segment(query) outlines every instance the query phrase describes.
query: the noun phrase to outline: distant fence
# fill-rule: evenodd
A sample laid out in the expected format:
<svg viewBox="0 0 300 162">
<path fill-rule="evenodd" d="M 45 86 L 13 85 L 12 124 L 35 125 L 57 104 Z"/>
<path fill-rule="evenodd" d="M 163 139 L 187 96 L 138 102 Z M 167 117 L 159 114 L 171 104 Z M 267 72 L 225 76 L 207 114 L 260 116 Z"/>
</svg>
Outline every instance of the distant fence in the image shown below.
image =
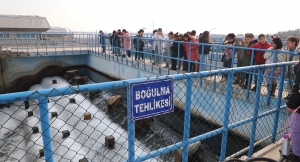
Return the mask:
<svg viewBox="0 0 300 162">
<path fill-rule="evenodd" d="M 88 54 L 93 55 L 135 67 L 144 70 L 150 71 L 156 74 L 162 75 L 166 75 L 183 73 L 187 73 L 195 71 L 206 71 L 222 69 L 229 67 L 224 67 L 223 59 L 224 55 L 224 48 L 232 48 L 232 59 L 230 67 L 238 67 L 238 51 L 251 51 L 249 66 L 255 65 L 254 64 L 255 51 L 269 52 L 273 53 L 273 63 L 276 63 L 279 55 L 284 57 L 286 62 L 287 61 L 299 60 L 298 53 L 294 52 L 260 49 L 247 48 L 238 46 L 228 46 L 217 44 L 192 43 L 168 40 L 157 40 L 150 38 L 130 36 L 130 38 L 121 36 L 113 38 L 111 35 L 98 35 L 90 33 L 78 33 L 74 32 L 58 33 L 50 33 L 0 32 L 0 45 L 2 48 L 1 57 L 26 57 L 68 55 Z M 256 71 L 246 71 L 242 76 L 247 88 L 247 98 L 249 98 L 249 90 L 251 89 L 252 75 L 247 75 L 250 74 L 258 75 Z M 293 71 L 290 65 L 290 67 L 286 69 L 287 76 L 285 80 L 284 89 L 288 89 L 293 82 Z M 199 60 L 193 61 L 189 59 L 191 51 L 191 46 L 195 46 L 193 45 L 201 46 L 202 51 L 198 51 L 199 55 Z M 181 47 L 179 45 L 183 43 L 188 45 L 189 50 L 186 50 L 188 54 L 184 56 L 180 55 Z M 172 52 L 170 48 L 174 44 L 178 44 L 177 52 Z M 203 53 L 206 46 L 210 49 L 208 54 Z M 222 79 L 219 77 L 215 77 L 213 82 L 218 82 Z M 153 47 L 154 40 L 159 48 L 154 49 Z M 141 49 L 137 49 L 141 44 L 142 41 L 145 46 Z M 122 46 L 126 46 L 130 41 L 130 46 L 127 50 Z M 192 65 L 194 65 L 196 70 L 191 69 Z M 123 40 L 127 40 L 127 42 L 123 44 Z M 263 84 L 267 84 L 264 78 Z M 128 57 L 129 55 L 133 57 Z"/>
<path fill-rule="evenodd" d="M 64 87 L 67 83 L 61 79 L 44 81 L 40 84 L 45 86 L 49 89 L 40 89 L 43 87 L 33 87 L 33 91 L 22 92 L 0 95 L 0 103 L 5 106 L 1 108 L 0 159 L 6 161 L 22 160 L 26 161 L 38 161 L 44 159 L 48 162 L 61 161 L 77 161 L 81 160 L 94 161 L 144 161 L 150 159 L 154 161 L 175 161 L 169 157 L 181 158 L 183 162 L 206 158 L 207 161 L 218 160 L 223 161 L 226 157 L 238 152 L 233 156 L 238 156 L 244 153 L 238 151 L 245 149 L 249 158 L 256 149 L 281 138 L 282 133 L 287 117 L 284 104 L 281 99 L 283 93 L 283 89 L 286 67 L 294 63 L 282 63 L 207 71 L 137 79 Z M 130 104 L 136 95 L 131 93 L 132 88 L 131 83 L 140 82 L 137 86 L 146 90 L 139 94 L 142 99 L 155 94 L 146 92 L 150 88 L 144 86 L 143 82 L 151 83 L 163 79 L 171 79 L 173 83 L 173 88 L 168 90 L 173 93 L 174 105 L 178 108 L 173 112 L 163 115 L 135 121 L 131 120 L 133 111 L 145 111 L 151 107 L 136 107 Z M 252 93 L 253 98 L 249 100 L 240 98 L 238 94 L 244 91 L 235 88 L 233 82 L 235 73 L 257 71 L 258 76 L 256 92 Z M 276 68 L 280 68 L 280 76 L 275 78 L 279 85 L 276 91 L 277 99 L 272 100 L 271 106 L 267 107 L 268 97 L 260 93 L 267 90 L 261 86 L 263 79 L 273 77 L 264 75 L 264 71 L 270 70 Z M 162 131 L 162 128 L 179 139 L 164 143 L 163 136 L 158 130 Z M 227 75 L 228 79 L 226 83 L 213 82 L 210 78 L 214 78 L 220 75 Z M 165 100 L 157 103 L 161 107 L 172 104 Z M 153 128 L 153 123 L 159 121 L 160 129 Z M 91 97 L 98 91 L 98 96 Z M 115 102 L 104 99 L 109 98 Z M 167 94 L 166 91 L 159 94 Z M 155 95 L 159 95 L 157 90 Z"/>
</svg>

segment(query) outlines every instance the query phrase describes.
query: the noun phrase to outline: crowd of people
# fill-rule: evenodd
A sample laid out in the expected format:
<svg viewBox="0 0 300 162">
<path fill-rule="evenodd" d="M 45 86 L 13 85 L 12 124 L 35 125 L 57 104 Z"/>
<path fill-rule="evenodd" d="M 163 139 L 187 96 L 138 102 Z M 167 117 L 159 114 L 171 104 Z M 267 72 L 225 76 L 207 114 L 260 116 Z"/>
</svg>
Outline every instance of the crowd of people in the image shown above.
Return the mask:
<svg viewBox="0 0 300 162">
<path fill-rule="evenodd" d="M 100 40 L 104 54 L 106 51 L 105 39 L 108 38 L 112 48 L 112 53 L 118 56 L 122 55 L 120 49 L 124 50 L 128 58 L 131 57 L 131 49 L 135 48 L 135 61 L 140 61 L 142 62 L 145 57 L 143 51 L 146 43 L 150 43 L 151 45 L 152 54 L 150 58 L 152 64 L 157 65 L 166 62 L 165 68 L 170 68 L 172 70 L 180 70 L 192 72 L 200 71 L 200 64 L 202 66 L 201 71 L 206 71 L 209 66 L 208 59 L 208 55 L 212 47 L 208 44 L 213 44 L 214 42 L 210 41 L 210 35 L 209 31 L 205 31 L 196 38 L 196 31 L 187 32 L 184 34 L 173 33 L 172 31 L 168 33 L 168 38 L 166 39 L 161 28 L 153 31 L 153 34 L 150 39 L 144 39 L 144 30 L 140 29 L 135 37 L 131 37 L 127 29 L 119 30 L 115 30 L 107 36 L 101 31 L 99 32 Z M 283 44 L 282 39 L 276 36 L 272 36 L 272 40 L 269 44 L 265 35 L 260 33 L 256 41 L 252 33 L 247 33 L 243 38 L 237 39 L 234 33 L 230 33 L 223 39 L 223 45 L 226 45 L 222 56 L 223 67 L 227 68 L 231 68 L 233 64 L 233 58 L 237 57 L 237 67 L 240 67 L 254 65 L 259 65 L 273 63 L 299 60 L 298 56 L 284 54 L 285 51 L 294 52 L 300 52 L 299 38 L 291 36 L 286 40 L 286 49 L 283 49 Z M 277 81 L 276 77 L 280 76 L 280 68 L 276 68 L 273 71 L 269 69 L 264 72 L 267 76 L 268 89 L 270 89 L 271 96 L 275 96 Z M 233 84 L 237 84 L 246 90 L 247 86 L 248 80 L 252 81 L 252 75 L 242 72 L 237 74 Z M 271 50 L 278 50 L 274 56 L 274 52 L 254 50 L 237 49 L 233 50 L 232 46 L 253 48 Z M 257 75 L 254 75 L 254 86 L 250 88 L 252 91 L 256 91 Z M 227 74 L 223 74 L 221 81 L 223 83 L 227 81 Z M 296 76 L 292 73 L 289 77 L 293 80 Z M 292 89 L 290 85 L 289 89 L 290 93 Z M 167 57 L 168 53 L 168 50 L 170 57 Z M 253 60 L 250 59 L 253 54 Z M 178 61 L 181 59 L 187 61 Z M 233 53 L 234 50 L 237 53 Z M 181 64 L 183 65 L 181 70 Z M 293 71 L 290 68 L 289 71 Z M 285 99 L 288 99 L 288 95 Z"/>
<path fill-rule="evenodd" d="M 225 45 L 223 49 L 222 61 L 225 68 L 231 68 L 233 64 L 233 58 L 237 57 L 237 67 L 275 63 L 293 61 L 299 61 L 299 56 L 292 55 L 288 55 L 284 52 L 300 52 L 299 37 L 291 36 L 286 39 L 286 48 L 283 50 L 283 43 L 282 39 L 274 35 L 271 42 L 267 42 L 267 37 L 263 34 L 259 34 L 257 40 L 254 37 L 253 33 L 248 33 L 242 38 L 238 40 L 234 33 L 230 33 L 223 39 L 223 45 Z M 152 54 L 150 59 L 152 64 L 154 65 L 161 62 L 159 55 L 167 56 L 165 51 L 169 50 L 171 54 L 170 57 L 165 57 L 166 68 L 170 67 L 171 70 L 180 70 L 181 64 L 182 61 L 177 61 L 180 59 L 187 60 L 189 61 L 183 61 L 183 71 L 187 71 L 194 72 L 199 71 L 199 62 L 203 65 L 205 65 L 202 70 L 206 71 L 209 65 L 207 57 L 212 47 L 208 44 L 214 44 L 210 40 L 210 35 L 209 31 L 205 31 L 196 38 L 196 31 L 194 30 L 181 34 L 170 32 L 168 34 L 168 38 L 166 41 L 161 28 L 158 28 L 158 30 L 154 30 L 151 39 L 146 39 L 151 45 Z M 289 95 L 284 99 L 288 100 L 287 105 L 288 109 L 292 112 L 291 125 L 291 133 L 293 149 L 293 153 L 294 158 L 300 161 L 300 135 L 299 131 L 300 119 L 300 98 L 300 64 L 298 63 L 294 68 L 293 72 L 291 66 L 288 69 L 290 79 L 295 80 L 294 86 L 288 85 Z M 126 51 L 127 57 L 131 57 L 130 49 L 131 47 L 131 38 L 129 33 L 124 28 L 121 33 L 121 30 L 113 31 L 109 38 L 113 50 L 112 54 L 120 55 L 120 49 L 124 49 Z M 272 69 L 263 70 L 266 76 L 267 85 L 271 96 L 275 96 L 278 78 L 281 73 L 281 67 L 276 67 Z M 143 52 L 145 45 L 145 41 L 143 38 L 144 30 L 140 29 L 135 37 L 133 37 L 133 48 L 136 50 L 135 57 L 136 62 L 145 58 Z M 247 88 L 247 83 L 252 81 L 252 75 L 244 72 L 236 73 L 236 78 L 232 84 L 236 84 L 245 89 Z M 273 51 L 266 51 L 234 48 L 231 46 L 271 50 Z M 254 87 L 251 88 L 251 91 L 256 91 L 258 75 L 254 75 Z M 105 38 L 100 38 L 100 42 L 103 47 L 103 52 L 105 52 Z M 220 82 L 227 82 L 227 75 L 224 74 Z M 104 35 L 101 30 L 98 35 Z"/>
</svg>

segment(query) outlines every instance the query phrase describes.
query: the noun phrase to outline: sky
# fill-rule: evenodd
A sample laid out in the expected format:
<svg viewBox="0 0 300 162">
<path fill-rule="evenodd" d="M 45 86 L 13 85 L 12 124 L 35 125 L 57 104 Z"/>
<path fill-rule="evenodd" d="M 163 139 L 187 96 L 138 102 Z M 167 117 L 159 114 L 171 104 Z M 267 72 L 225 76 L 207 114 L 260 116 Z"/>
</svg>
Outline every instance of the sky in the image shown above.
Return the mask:
<svg viewBox="0 0 300 162">
<path fill-rule="evenodd" d="M 176 32 L 183 33 L 187 31 L 196 30 L 197 34 L 206 30 L 212 30 L 211 34 L 226 34 L 230 33 L 243 34 L 251 32 L 255 34 L 265 33 L 270 34 L 280 31 L 294 30 L 300 28 L 300 22 L 298 22 L 298 8 L 300 4 L 300 0 L 290 0 L 286 1 L 278 0 L 220 0 L 148 0 L 52 0 L 2 0 L 0 14 L 9 15 L 36 15 L 46 17 L 51 26 L 57 26 L 70 29 L 72 31 L 78 31 L 95 32 L 100 29 L 104 31 L 111 32 L 114 30 L 124 28 L 131 32 L 136 32 L 143 27 L 147 31 L 152 32 L 153 29 L 162 28 L 165 34 L 171 31 Z"/>
</svg>

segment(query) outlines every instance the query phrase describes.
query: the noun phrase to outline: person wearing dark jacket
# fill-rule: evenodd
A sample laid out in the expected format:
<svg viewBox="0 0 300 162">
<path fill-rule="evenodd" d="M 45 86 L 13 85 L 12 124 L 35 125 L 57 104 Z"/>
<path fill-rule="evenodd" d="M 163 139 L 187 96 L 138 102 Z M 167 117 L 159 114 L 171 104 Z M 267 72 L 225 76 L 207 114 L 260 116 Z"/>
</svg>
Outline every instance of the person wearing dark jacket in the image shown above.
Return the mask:
<svg viewBox="0 0 300 162">
<path fill-rule="evenodd" d="M 110 38 L 112 49 L 112 54 L 116 54 L 116 41 L 115 43 L 116 39 L 115 41 L 115 36 L 117 36 L 117 32 L 114 30 L 112 34 L 111 36 L 110 34 Z"/>
<path fill-rule="evenodd" d="M 300 161 L 300 108 L 299 110 L 300 104 L 300 62 L 298 62 L 294 67 L 294 73 L 296 76 L 292 91 L 286 105 L 287 105 L 287 109 L 291 112 L 292 112 L 290 120 L 290 134 L 292 146 L 292 150 L 294 155 L 291 157 L 297 161 Z"/>
<path fill-rule="evenodd" d="M 209 45 L 203 45 L 199 44 L 199 45 L 198 49 L 199 48 L 198 52 L 199 50 L 200 60 L 200 65 L 201 65 L 199 69 L 201 71 L 207 71 L 208 61 L 208 55 L 210 52 L 211 46 Z M 210 35 L 209 31 L 204 31 L 200 37 L 199 37 L 198 41 L 199 43 L 212 44 L 212 42 L 210 42 L 209 35 Z M 203 46 L 203 50 L 202 48 Z"/>
<path fill-rule="evenodd" d="M 99 32 L 99 43 L 101 44 L 102 48 L 102 52 L 105 53 L 106 51 L 106 37 L 102 31 L 101 29 Z"/>
<path fill-rule="evenodd" d="M 143 31 L 140 30 L 136 36 L 133 41 L 134 45 L 134 47 L 136 50 L 135 57 L 135 61 L 140 60 L 141 57 L 143 61 L 143 59 L 144 59 L 142 51 L 143 51 L 144 45 L 143 35 Z"/>
<path fill-rule="evenodd" d="M 121 55 L 120 53 L 121 43 L 122 33 L 120 32 L 117 33 L 116 31 L 116 33 L 112 35 L 112 41 L 113 45 L 115 48 L 115 50 L 114 51 L 116 56 L 120 56 Z"/>
<path fill-rule="evenodd" d="M 180 60 L 176 60 L 182 58 L 184 54 L 184 47 L 181 42 L 179 42 L 180 41 L 179 38 L 178 33 L 176 33 L 172 36 L 174 37 L 174 41 L 178 41 L 178 42 L 173 42 L 170 48 L 171 52 L 171 56 L 172 58 L 176 58 L 178 59 L 171 59 L 171 70 L 175 70 L 179 69 L 180 71 L 180 62 L 178 68 L 177 67 L 177 62 L 181 61 Z"/>
<path fill-rule="evenodd" d="M 251 60 L 251 55 L 248 55 L 246 50 L 237 50 L 238 54 L 239 55 L 237 56 L 242 58 L 241 64 L 242 68 L 244 66 L 250 66 Z M 249 33 L 245 34 L 245 42 L 243 39 L 241 44 L 238 45 L 242 46 L 247 47 L 249 48 L 259 42 L 256 40 L 254 40 L 254 35 L 252 33 Z M 244 75 L 237 78 L 239 82 L 239 84 L 243 89 L 247 89 L 247 86 L 249 78 L 250 76 L 250 82 L 252 79 L 252 75 L 247 74 L 242 72 L 240 75 Z M 245 77 L 245 81 L 244 83 L 244 79 Z M 251 86 L 251 81 L 250 84 Z"/>
<path fill-rule="evenodd" d="M 183 46 L 184 47 L 180 49 L 180 55 L 183 55 L 183 62 L 182 60 L 183 66 L 183 71 L 186 71 L 187 72 L 188 68 L 188 64 L 187 60 L 186 62 L 187 58 L 185 51 L 185 47 Z M 178 41 L 182 42 L 181 43 L 182 45 L 183 40 L 183 36 L 184 35 L 180 34 L 178 36 Z M 181 66 L 181 62 L 178 63 L 180 63 L 178 67 L 179 67 L 179 70 Z"/>
</svg>

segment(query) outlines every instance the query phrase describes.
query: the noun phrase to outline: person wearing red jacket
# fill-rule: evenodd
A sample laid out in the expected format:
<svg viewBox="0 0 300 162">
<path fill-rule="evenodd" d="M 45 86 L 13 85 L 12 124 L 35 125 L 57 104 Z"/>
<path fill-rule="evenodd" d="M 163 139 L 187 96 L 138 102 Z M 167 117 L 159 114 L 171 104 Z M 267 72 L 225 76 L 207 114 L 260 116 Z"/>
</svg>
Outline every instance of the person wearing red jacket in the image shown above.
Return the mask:
<svg viewBox="0 0 300 162">
<path fill-rule="evenodd" d="M 267 42 L 266 37 L 264 34 L 261 34 L 258 36 L 259 42 L 250 47 L 251 48 L 267 49 L 271 47 L 271 46 L 272 45 Z M 265 52 L 263 51 L 258 51 L 254 50 L 254 61 L 253 65 L 260 65 L 265 64 L 266 59 L 263 56 Z M 250 90 L 252 91 L 256 91 L 256 87 L 257 81 L 258 76 L 256 75 L 254 75 L 254 82 L 255 86 Z M 248 55 L 252 55 L 252 50 L 248 50 L 247 53 Z M 257 70 L 254 72 L 257 73 Z"/>
<path fill-rule="evenodd" d="M 195 39 L 191 39 L 188 33 L 185 33 L 183 39 L 184 37 L 184 42 L 190 42 L 188 43 L 183 43 L 183 45 L 185 48 L 187 60 L 191 61 L 189 62 L 190 66 L 190 72 L 194 72 L 196 71 L 195 62 L 196 61 L 199 59 L 198 50 L 198 45 L 195 43 L 197 43 Z"/>
</svg>

